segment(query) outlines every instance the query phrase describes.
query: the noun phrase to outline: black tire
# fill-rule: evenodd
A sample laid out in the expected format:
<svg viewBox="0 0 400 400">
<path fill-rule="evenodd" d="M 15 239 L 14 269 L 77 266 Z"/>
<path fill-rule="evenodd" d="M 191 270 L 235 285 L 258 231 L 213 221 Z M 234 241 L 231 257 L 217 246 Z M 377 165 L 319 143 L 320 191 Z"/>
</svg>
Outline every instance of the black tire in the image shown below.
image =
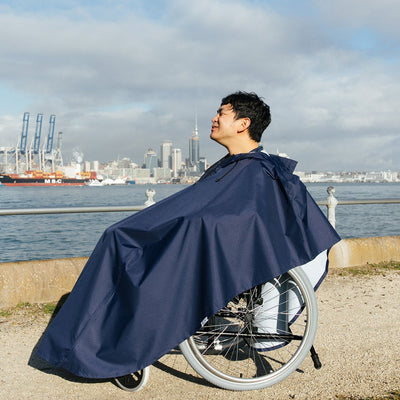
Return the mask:
<svg viewBox="0 0 400 400">
<path fill-rule="evenodd" d="M 120 377 L 114 378 L 116 385 L 125 391 L 134 392 L 141 390 L 146 384 L 148 380 L 149 376 L 149 367 L 147 367 L 142 370 Z"/>
</svg>

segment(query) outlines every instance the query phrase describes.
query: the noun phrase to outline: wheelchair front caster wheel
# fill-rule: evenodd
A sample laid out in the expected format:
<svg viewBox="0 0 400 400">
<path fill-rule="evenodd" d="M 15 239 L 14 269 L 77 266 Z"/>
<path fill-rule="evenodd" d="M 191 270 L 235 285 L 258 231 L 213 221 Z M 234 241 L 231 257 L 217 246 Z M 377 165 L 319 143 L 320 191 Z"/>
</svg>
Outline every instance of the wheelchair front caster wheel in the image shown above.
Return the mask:
<svg viewBox="0 0 400 400">
<path fill-rule="evenodd" d="M 149 366 L 139 371 L 120 377 L 114 378 L 114 380 L 117 386 L 125 391 L 134 392 L 141 390 L 146 384 L 148 380 L 149 376 Z"/>
</svg>

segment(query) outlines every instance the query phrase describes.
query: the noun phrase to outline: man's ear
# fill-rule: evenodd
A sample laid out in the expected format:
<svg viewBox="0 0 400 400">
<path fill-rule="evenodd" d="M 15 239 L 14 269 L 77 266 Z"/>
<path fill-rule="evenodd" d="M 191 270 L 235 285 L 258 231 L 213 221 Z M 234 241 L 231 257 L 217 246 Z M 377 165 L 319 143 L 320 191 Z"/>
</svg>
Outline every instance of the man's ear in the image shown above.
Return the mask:
<svg viewBox="0 0 400 400">
<path fill-rule="evenodd" d="M 240 119 L 240 124 L 238 129 L 238 133 L 242 133 L 247 130 L 249 129 L 251 122 L 250 118 L 246 117 Z"/>
</svg>

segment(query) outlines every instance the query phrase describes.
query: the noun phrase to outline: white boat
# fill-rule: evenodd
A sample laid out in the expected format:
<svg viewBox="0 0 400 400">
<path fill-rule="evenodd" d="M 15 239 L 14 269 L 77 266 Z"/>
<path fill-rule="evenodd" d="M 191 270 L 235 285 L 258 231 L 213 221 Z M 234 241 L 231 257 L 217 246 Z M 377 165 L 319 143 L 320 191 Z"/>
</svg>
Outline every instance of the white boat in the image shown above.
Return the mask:
<svg viewBox="0 0 400 400">
<path fill-rule="evenodd" d="M 103 185 L 125 185 L 126 183 L 126 177 L 122 178 L 118 178 L 114 180 L 109 178 L 106 178 L 106 179 L 102 181 Z"/>
<path fill-rule="evenodd" d="M 102 181 L 103 185 L 107 186 L 108 185 L 112 185 L 114 181 L 112 180 L 114 179 L 107 178 Z"/>
<path fill-rule="evenodd" d="M 127 178 L 126 177 L 124 178 L 119 178 L 115 179 L 113 184 L 116 185 L 125 185 L 126 183 Z"/>
<path fill-rule="evenodd" d="M 86 183 L 87 186 L 104 186 L 103 182 L 96 179 L 94 179 Z"/>
</svg>

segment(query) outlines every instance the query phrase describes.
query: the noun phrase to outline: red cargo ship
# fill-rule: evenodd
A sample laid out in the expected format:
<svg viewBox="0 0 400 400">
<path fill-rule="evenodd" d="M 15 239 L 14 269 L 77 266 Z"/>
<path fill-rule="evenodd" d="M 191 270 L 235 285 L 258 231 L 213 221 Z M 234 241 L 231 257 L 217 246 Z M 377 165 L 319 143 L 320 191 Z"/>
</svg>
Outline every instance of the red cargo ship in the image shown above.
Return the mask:
<svg viewBox="0 0 400 400">
<path fill-rule="evenodd" d="M 83 186 L 92 179 L 96 179 L 96 174 L 91 172 L 87 173 L 81 173 L 81 177 L 71 178 L 67 177 L 61 172 L 57 171 L 53 173 L 46 173 L 42 171 L 26 171 L 24 175 L 14 174 L 0 174 L 0 185 L 11 186 Z"/>
</svg>

